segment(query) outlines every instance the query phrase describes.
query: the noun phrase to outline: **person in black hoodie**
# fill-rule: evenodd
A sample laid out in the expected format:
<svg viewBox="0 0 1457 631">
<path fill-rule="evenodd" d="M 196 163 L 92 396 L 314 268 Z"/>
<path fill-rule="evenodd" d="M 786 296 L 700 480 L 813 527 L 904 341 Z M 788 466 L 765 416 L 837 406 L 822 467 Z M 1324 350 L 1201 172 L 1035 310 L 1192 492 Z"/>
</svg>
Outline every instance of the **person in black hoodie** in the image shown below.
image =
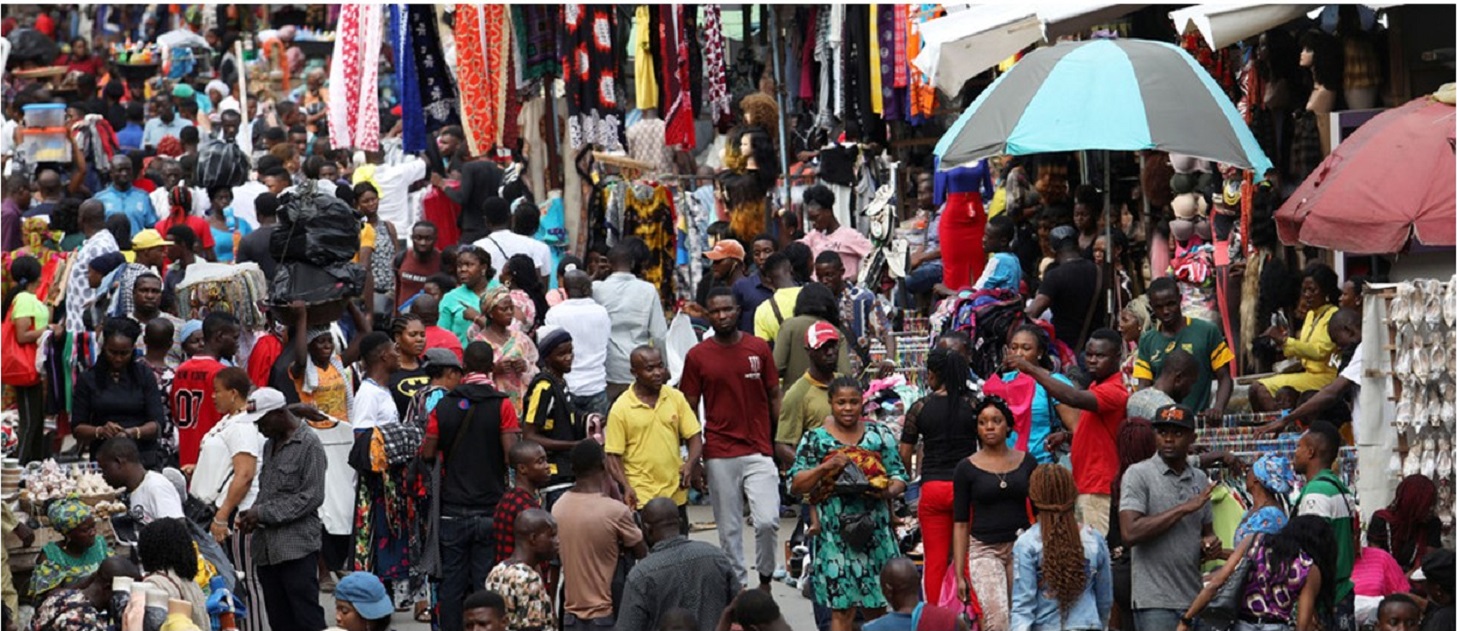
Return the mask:
<svg viewBox="0 0 1457 631">
<path fill-rule="evenodd" d="M 464 350 L 466 375 L 458 386 L 443 398 L 430 415 L 420 456 L 427 462 L 443 457 L 440 487 L 440 520 L 438 524 L 442 561 L 438 619 L 443 631 L 460 631 L 461 605 L 469 591 L 484 582 L 494 559 L 491 517 L 507 486 L 506 456 L 519 437 L 520 422 L 508 398 L 490 384 L 494 358 L 490 344 L 474 341 Z"/>
</svg>

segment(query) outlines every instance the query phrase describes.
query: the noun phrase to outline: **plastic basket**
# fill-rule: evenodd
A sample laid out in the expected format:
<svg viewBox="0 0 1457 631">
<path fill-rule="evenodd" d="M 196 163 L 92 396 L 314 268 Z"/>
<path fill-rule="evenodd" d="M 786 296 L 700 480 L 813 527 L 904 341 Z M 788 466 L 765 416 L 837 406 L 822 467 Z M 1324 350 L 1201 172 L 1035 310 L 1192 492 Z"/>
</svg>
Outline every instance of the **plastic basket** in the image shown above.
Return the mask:
<svg viewBox="0 0 1457 631">
<path fill-rule="evenodd" d="M 43 104 L 30 104 L 22 107 L 26 128 L 46 128 L 61 127 L 65 125 L 66 105 L 58 103 L 47 103 Z"/>
<path fill-rule="evenodd" d="M 21 136 L 17 151 L 26 156 L 29 162 L 34 163 L 49 162 L 68 163 L 72 161 L 72 145 L 68 138 L 65 127 L 50 127 L 37 129 L 24 129 L 20 131 Z"/>
</svg>

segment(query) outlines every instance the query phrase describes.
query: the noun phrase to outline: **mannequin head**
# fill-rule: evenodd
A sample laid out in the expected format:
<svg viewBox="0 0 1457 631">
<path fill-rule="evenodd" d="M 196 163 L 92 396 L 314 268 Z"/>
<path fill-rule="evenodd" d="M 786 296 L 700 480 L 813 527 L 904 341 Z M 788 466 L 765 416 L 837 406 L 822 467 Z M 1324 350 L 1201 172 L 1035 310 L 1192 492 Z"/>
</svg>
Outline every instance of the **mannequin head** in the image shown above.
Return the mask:
<svg viewBox="0 0 1457 631">
<path fill-rule="evenodd" d="M 1342 77 L 1344 58 L 1336 39 L 1318 30 L 1310 30 L 1301 37 L 1299 58 L 1300 66 L 1310 70 L 1317 86 L 1334 90 L 1339 89 L 1342 84 Z"/>
</svg>

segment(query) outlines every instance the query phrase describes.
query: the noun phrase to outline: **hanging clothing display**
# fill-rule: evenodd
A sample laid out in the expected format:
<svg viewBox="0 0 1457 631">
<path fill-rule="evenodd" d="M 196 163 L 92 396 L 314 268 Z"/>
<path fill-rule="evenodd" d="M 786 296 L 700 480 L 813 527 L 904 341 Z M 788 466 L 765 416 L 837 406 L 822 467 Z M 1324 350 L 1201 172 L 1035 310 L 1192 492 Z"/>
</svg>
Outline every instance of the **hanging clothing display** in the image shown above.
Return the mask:
<svg viewBox="0 0 1457 631">
<path fill-rule="evenodd" d="M 344 6 L 340 16 L 329 75 L 329 84 L 333 92 L 328 107 L 328 126 L 333 148 L 356 147 L 371 151 L 379 149 L 380 125 L 379 116 L 378 71 L 384 32 L 383 16 L 380 5 L 350 4 Z"/>
<path fill-rule="evenodd" d="M 869 13 L 869 54 L 868 59 L 870 63 L 869 74 L 869 88 L 870 112 L 877 114 L 882 114 L 884 110 L 884 75 L 889 73 L 890 67 L 887 57 L 890 51 L 883 46 L 881 34 L 885 32 L 882 26 L 881 18 L 883 14 L 881 10 L 882 5 L 871 5 Z"/>
<path fill-rule="evenodd" d="M 516 46 L 515 51 L 518 56 L 521 79 L 525 81 L 561 76 L 561 52 L 557 46 L 560 39 L 559 26 L 561 22 L 561 5 L 533 4 L 511 5 L 511 16 L 515 32 Z"/>
<path fill-rule="evenodd" d="M 838 50 L 839 35 L 837 30 L 831 26 L 832 15 L 843 15 L 843 6 L 832 5 L 826 10 L 819 11 L 816 24 L 816 43 L 814 53 L 814 60 L 819 66 L 819 75 L 817 97 L 817 113 L 814 124 L 817 129 L 831 130 L 835 123 L 835 118 L 840 110 L 841 94 L 838 88 L 840 79 L 840 56 Z"/>
<path fill-rule="evenodd" d="M 709 249 L 707 227 L 715 218 L 715 203 L 713 185 L 706 184 L 690 191 L 679 190 L 674 196 L 674 203 L 678 211 L 677 226 L 677 256 L 676 277 L 677 297 L 683 300 L 696 300 L 694 293 L 704 278 L 705 272 L 711 269 L 711 263 L 703 256 Z"/>
<path fill-rule="evenodd" d="M 578 150 L 593 144 L 608 151 L 622 148 L 623 114 L 617 95 L 616 78 L 618 65 L 614 46 L 613 25 L 613 5 L 566 5 L 564 17 L 568 54 L 563 57 L 568 63 L 563 69 L 567 82 L 567 98 L 570 113 L 569 132 L 572 149 Z"/>
<path fill-rule="evenodd" d="M 458 4 L 456 10 L 455 30 L 458 74 L 461 96 L 462 125 L 472 154 L 481 155 L 495 147 L 500 137 L 501 121 L 506 93 L 510 38 L 510 29 L 505 18 L 505 7 L 501 5 L 478 5 Z"/>
<path fill-rule="evenodd" d="M 667 123 L 658 117 L 644 118 L 629 126 L 627 131 L 628 155 L 633 159 L 653 165 L 656 170 L 662 173 L 669 173 L 673 172 L 672 154 L 665 139 Z"/>
<path fill-rule="evenodd" d="M 442 49 L 442 41 L 434 8 L 429 5 L 408 5 L 408 25 L 412 32 L 411 40 L 414 61 L 419 66 L 414 70 L 418 86 L 426 133 L 433 133 L 446 126 L 460 124 L 457 93 L 450 69 Z"/>
<path fill-rule="evenodd" d="M 682 33 L 695 34 L 685 38 L 688 48 L 688 88 L 690 95 L 689 102 L 693 112 L 702 112 L 704 108 L 703 42 L 698 27 L 699 22 L 697 5 L 687 5 L 682 7 Z"/>
<path fill-rule="evenodd" d="M 943 285 L 956 290 L 968 287 L 980 277 L 987 260 L 983 246 L 983 238 L 987 221 L 984 203 L 994 194 L 989 162 L 982 160 L 968 166 L 935 172 L 936 192 L 944 195 L 945 203 L 939 223 L 939 237 L 942 245 Z"/>
<path fill-rule="evenodd" d="M 725 129 L 732 119 L 732 113 L 726 74 L 725 45 L 722 29 L 721 6 L 716 4 L 702 6 L 703 30 L 703 61 L 707 74 L 705 78 L 708 86 L 707 103 L 708 114 L 718 129 Z"/>
<path fill-rule="evenodd" d="M 626 187 L 622 223 L 624 235 L 637 237 L 643 240 L 648 250 L 648 257 L 642 264 L 640 277 L 658 288 L 661 301 L 665 310 L 671 310 L 675 304 L 673 275 L 676 259 L 675 209 L 669 189 L 661 185 L 638 182 Z"/>
<path fill-rule="evenodd" d="M 687 38 L 683 29 L 683 6 L 679 4 L 669 5 L 660 5 L 659 35 L 663 45 L 663 53 L 666 61 L 664 69 L 663 99 L 666 111 L 663 118 L 666 122 L 665 139 L 667 146 L 690 149 L 697 147 L 689 86 L 689 56 Z"/>
<path fill-rule="evenodd" d="M 910 79 L 910 91 L 909 117 L 913 123 L 922 121 L 934 114 L 935 107 L 936 91 L 928 76 L 912 65 L 909 69 Z M 944 10 L 938 5 L 922 4 L 909 7 L 909 27 L 906 51 L 907 59 L 914 59 L 921 52 L 923 45 L 920 29 L 923 24 L 944 14 Z"/>
<path fill-rule="evenodd" d="M 659 105 L 658 86 L 651 43 L 652 31 L 651 9 L 646 5 L 639 5 L 634 16 L 633 40 L 635 63 L 634 69 L 636 108 L 641 109 L 657 109 Z"/>
</svg>

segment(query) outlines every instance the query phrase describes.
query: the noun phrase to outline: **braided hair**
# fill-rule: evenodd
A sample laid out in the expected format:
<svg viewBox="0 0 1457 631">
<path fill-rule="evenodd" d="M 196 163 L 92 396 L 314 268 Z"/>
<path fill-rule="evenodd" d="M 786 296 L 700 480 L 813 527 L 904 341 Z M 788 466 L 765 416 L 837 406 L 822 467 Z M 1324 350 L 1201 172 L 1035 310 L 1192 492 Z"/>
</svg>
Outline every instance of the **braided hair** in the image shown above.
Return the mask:
<svg viewBox="0 0 1457 631">
<path fill-rule="evenodd" d="M 945 389 L 949 400 L 958 402 L 967 392 L 967 383 L 971 371 L 964 356 L 957 352 L 938 346 L 930 351 L 926 361 L 926 369 L 938 378 Z"/>
<path fill-rule="evenodd" d="M 1058 601 L 1060 610 L 1065 618 L 1070 609 L 1080 598 L 1087 584 L 1086 559 L 1081 541 L 1080 527 L 1073 514 L 1078 493 L 1070 472 L 1062 466 L 1050 463 L 1037 466 L 1030 478 L 1029 497 L 1036 511 L 1043 544 L 1041 575 L 1041 586 L 1050 592 Z"/>
</svg>

